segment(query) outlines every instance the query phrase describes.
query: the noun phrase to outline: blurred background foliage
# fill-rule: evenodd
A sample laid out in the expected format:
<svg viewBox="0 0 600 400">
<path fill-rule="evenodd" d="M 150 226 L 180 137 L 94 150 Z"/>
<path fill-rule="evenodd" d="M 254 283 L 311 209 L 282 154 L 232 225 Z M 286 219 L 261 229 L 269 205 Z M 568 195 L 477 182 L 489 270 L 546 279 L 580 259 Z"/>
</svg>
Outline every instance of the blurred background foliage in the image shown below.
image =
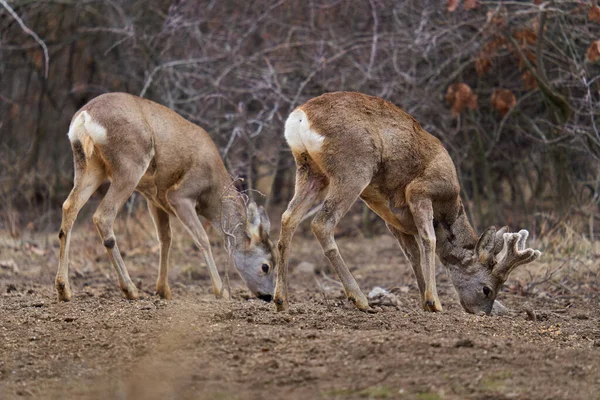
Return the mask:
<svg viewBox="0 0 600 400">
<path fill-rule="evenodd" d="M 72 154 L 66 135 L 72 114 L 94 97 L 106 92 L 125 91 L 162 103 L 207 130 L 217 144 L 232 176 L 242 177 L 249 192 L 259 203 L 282 208 L 293 193 L 294 162 L 282 136 L 285 117 L 305 100 L 329 91 L 358 91 L 388 99 L 416 117 L 427 130 L 442 140 L 456 164 L 469 214 L 478 229 L 490 224 L 525 225 L 539 235 L 568 228 L 591 238 L 600 232 L 598 197 L 600 185 L 600 104 L 600 10 L 595 1 L 551 1 L 303 0 L 255 1 L 211 0 L 1 0 L 0 5 L 0 225 L 18 236 L 24 227 L 34 230 L 57 229 L 61 204 L 72 187 Z M 361 222 L 369 225 L 373 215 L 365 212 Z"/>
</svg>

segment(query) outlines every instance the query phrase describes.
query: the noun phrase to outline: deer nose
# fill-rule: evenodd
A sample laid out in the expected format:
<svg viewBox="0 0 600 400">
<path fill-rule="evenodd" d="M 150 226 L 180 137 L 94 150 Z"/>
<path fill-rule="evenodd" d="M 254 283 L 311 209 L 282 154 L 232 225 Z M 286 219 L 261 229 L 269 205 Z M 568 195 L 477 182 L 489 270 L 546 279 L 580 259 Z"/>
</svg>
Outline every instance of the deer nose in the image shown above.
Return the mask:
<svg viewBox="0 0 600 400">
<path fill-rule="evenodd" d="M 257 295 L 258 298 L 266 302 L 271 302 L 273 297 L 269 294 L 263 294 L 261 293 Z"/>
</svg>

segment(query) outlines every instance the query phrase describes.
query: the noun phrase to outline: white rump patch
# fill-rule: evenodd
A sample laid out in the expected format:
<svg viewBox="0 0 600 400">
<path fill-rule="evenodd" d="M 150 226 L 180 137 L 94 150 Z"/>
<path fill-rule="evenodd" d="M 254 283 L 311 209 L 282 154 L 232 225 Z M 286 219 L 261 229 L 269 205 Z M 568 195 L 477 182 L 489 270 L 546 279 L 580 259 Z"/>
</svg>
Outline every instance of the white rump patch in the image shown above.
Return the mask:
<svg viewBox="0 0 600 400">
<path fill-rule="evenodd" d="M 68 136 L 70 141 L 81 140 L 83 135 L 85 134 L 89 135 L 93 142 L 97 144 L 102 144 L 106 142 L 107 134 L 106 128 L 93 120 L 91 116 L 87 111 L 83 111 L 72 121 L 69 129 Z"/>
<path fill-rule="evenodd" d="M 320 151 L 325 137 L 310 129 L 310 125 L 306 115 L 302 110 L 298 109 L 290 114 L 285 124 L 285 137 L 287 142 L 291 149 L 297 152 L 307 151 L 310 154 Z"/>
</svg>

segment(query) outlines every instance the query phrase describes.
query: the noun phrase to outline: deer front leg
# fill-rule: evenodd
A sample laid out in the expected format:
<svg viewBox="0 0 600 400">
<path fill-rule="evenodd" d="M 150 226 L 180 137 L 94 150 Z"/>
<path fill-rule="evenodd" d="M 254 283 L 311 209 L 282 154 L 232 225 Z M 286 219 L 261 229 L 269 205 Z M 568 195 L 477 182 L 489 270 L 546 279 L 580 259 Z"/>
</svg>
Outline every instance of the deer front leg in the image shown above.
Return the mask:
<svg viewBox="0 0 600 400">
<path fill-rule="evenodd" d="M 339 221 L 358 197 L 364 187 L 357 188 L 355 189 L 346 187 L 341 183 L 331 185 L 328 195 L 321 209 L 317 214 L 312 222 L 311 227 L 322 248 L 325 255 L 328 259 L 342 283 L 348 299 L 353 302 L 358 309 L 364 311 L 369 310 L 369 305 L 366 297 L 360 289 L 341 256 L 333 234 L 335 227 Z"/>
<path fill-rule="evenodd" d="M 279 261 L 277 265 L 277 278 L 274 296 L 274 300 L 277 311 L 284 311 L 289 307 L 288 298 L 288 267 L 290 251 L 290 245 L 295 231 L 304 216 L 317 199 L 325 186 L 326 186 L 324 177 L 310 171 L 310 167 L 307 164 L 303 165 L 301 163 L 296 172 L 296 180 L 294 197 L 290 202 L 286 210 L 282 215 L 281 230 L 277 247 L 279 255 Z"/>
<path fill-rule="evenodd" d="M 172 238 L 169 218 L 169 214 L 147 200 L 149 210 L 157 232 L 157 236 L 160 244 L 160 252 L 159 275 L 156 284 L 156 293 L 162 298 L 167 300 L 171 299 L 171 291 L 168 283 L 169 255 Z"/>
<path fill-rule="evenodd" d="M 409 205 L 418 233 L 416 237 L 419 246 L 421 263 L 424 281 L 423 307 L 426 311 L 435 312 L 443 310 L 437 294 L 435 271 L 435 260 L 436 238 L 433 223 L 433 209 L 431 200 L 426 198 L 416 198 L 414 196 L 409 201 Z"/>
<path fill-rule="evenodd" d="M 425 309 L 425 281 L 421 264 L 420 249 L 417 240 L 414 235 L 406 234 L 400 231 L 391 225 L 387 224 L 388 228 L 398 241 L 400 246 L 411 265 L 417 281 L 422 305 Z"/>
<path fill-rule="evenodd" d="M 214 294 L 216 298 L 222 298 L 229 299 L 229 292 L 224 288 L 215 263 L 211 250 L 209 238 L 198 217 L 195 210 L 195 205 L 192 200 L 185 198 L 181 199 L 173 198 L 170 200 L 178 218 L 182 223 L 190 234 L 203 255 L 205 261 L 208 266 Z"/>
</svg>

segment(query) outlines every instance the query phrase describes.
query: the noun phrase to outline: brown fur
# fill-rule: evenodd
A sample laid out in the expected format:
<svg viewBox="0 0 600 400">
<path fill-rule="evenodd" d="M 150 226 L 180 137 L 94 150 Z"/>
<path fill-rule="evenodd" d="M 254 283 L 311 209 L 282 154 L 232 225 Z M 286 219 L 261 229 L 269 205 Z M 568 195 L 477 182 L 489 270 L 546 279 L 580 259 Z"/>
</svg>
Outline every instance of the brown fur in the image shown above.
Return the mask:
<svg viewBox="0 0 600 400">
<path fill-rule="evenodd" d="M 324 138 L 318 151 L 292 149 L 297 164 L 296 193 L 283 216 L 278 248 L 280 253 L 275 300 L 279 310 L 287 308 L 287 268 L 291 238 L 299 222 L 321 193 L 328 192 L 323 205 L 313 221 L 312 228 L 324 251 L 343 283 L 349 298 L 361 309 L 368 309 L 368 303 L 342 259 L 333 237 L 333 228 L 359 196 L 376 213 L 384 219 L 411 262 L 420 288 L 424 308 L 429 311 L 442 310 L 436 291 L 435 276 L 435 252 L 454 275 L 470 273 L 478 237 L 468 221 L 459 195 L 460 187 L 454 165 L 448 153 L 439 140 L 424 130 L 414 118 L 386 100 L 359 93 L 337 92 L 322 95 L 309 101 L 297 109 L 304 112 L 311 130 Z M 294 115 L 301 120 L 301 113 Z"/>
<path fill-rule="evenodd" d="M 85 158 L 88 159 L 92 157 L 94 149 L 94 143 L 90 136 L 86 134 L 82 137 L 81 144 L 82 142 L 83 151 L 85 155 Z"/>
<path fill-rule="evenodd" d="M 173 111 L 159 104 L 126 93 L 111 93 L 96 97 L 75 114 L 74 119 L 82 112 L 87 112 L 93 121 L 106 129 L 106 142 L 96 144 L 87 132 L 79 132 L 81 140 L 74 140 L 75 177 L 73 190 L 64 204 L 60 239 L 61 253 L 56 281 L 59 300 L 70 300 L 71 294 L 68 283 L 68 251 L 71 228 L 80 209 L 103 181 L 110 180 L 111 186 L 94 216 L 94 221 L 118 275 L 120 286 L 128 298 L 137 298 L 137 290 L 131 281 L 119 252 L 112 225 L 119 210 L 135 189 L 147 199 L 161 246 L 160 271 L 156 291 L 165 298 L 171 297 L 167 280 L 168 258 L 171 240 L 169 214 L 179 218 L 202 251 L 210 272 L 214 291 L 217 296 L 227 296 L 212 257 L 209 240 L 196 214 L 196 210 L 221 231 L 232 229 L 238 251 L 237 266 L 244 278 L 253 278 L 246 282 L 257 295 L 272 295 L 273 276 L 259 276 L 261 263 L 274 264 L 275 258 L 266 232 L 259 238 L 251 236 L 247 230 L 257 231 L 266 222 L 264 217 L 255 219 L 254 225 L 246 224 L 247 211 L 242 199 L 238 194 L 211 138 L 203 129 L 186 120 Z M 257 282 L 265 280 L 264 294 Z M 228 227 L 221 225 L 226 220 Z"/>
</svg>

